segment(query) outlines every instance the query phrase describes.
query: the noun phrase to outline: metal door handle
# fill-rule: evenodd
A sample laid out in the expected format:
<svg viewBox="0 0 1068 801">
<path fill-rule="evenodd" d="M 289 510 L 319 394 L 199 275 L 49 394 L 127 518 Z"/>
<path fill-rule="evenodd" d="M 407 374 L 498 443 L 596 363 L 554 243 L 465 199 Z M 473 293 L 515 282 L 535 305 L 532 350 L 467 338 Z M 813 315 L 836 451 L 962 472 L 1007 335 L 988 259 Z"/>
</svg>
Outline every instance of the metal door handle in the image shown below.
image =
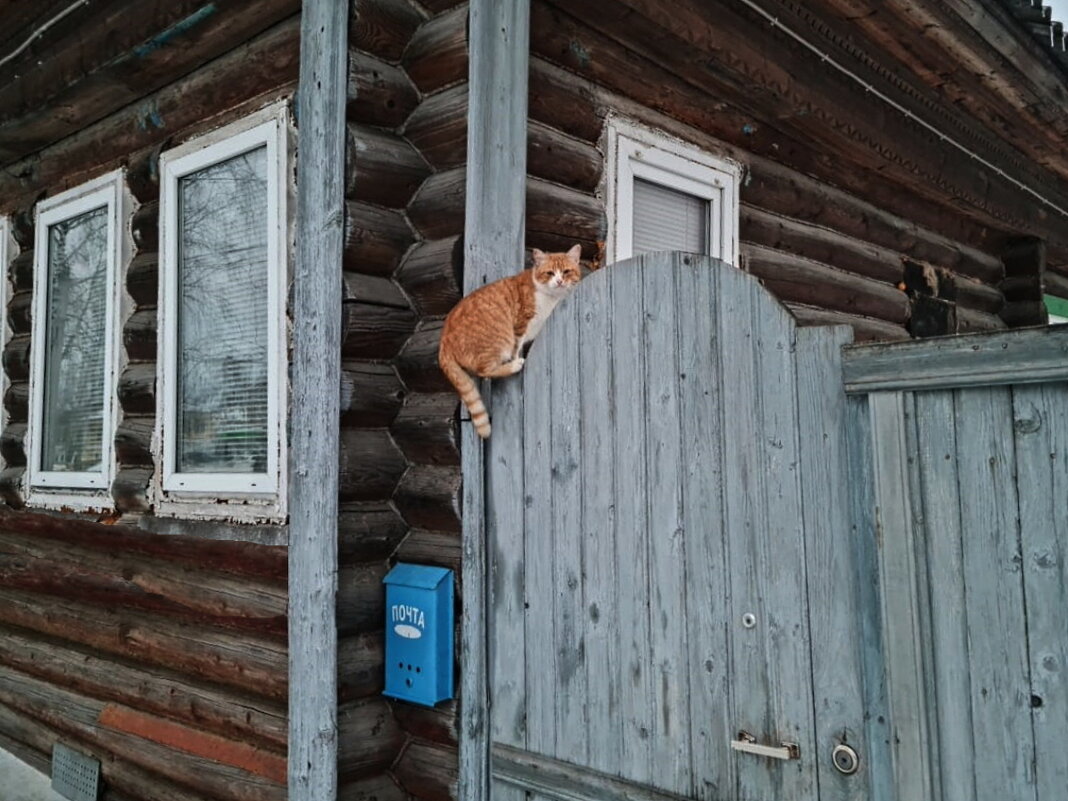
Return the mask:
<svg viewBox="0 0 1068 801">
<path fill-rule="evenodd" d="M 751 733 L 743 731 L 738 733 L 738 738 L 730 741 L 731 750 L 782 760 L 794 760 L 800 758 L 800 750 L 798 744 L 785 742 L 778 746 L 759 744 Z"/>
</svg>

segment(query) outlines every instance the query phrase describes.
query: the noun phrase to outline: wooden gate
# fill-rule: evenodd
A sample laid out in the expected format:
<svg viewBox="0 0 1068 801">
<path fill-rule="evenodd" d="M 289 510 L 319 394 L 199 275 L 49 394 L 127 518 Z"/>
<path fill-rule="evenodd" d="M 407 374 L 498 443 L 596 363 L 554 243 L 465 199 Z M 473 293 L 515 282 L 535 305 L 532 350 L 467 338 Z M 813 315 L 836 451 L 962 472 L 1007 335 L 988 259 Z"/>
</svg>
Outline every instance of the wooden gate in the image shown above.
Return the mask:
<svg viewBox="0 0 1068 801">
<path fill-rule="evenodd" d="M 847 349 L 843 376 L 860 407 L 852 439 L 870 451 L 856 477 L 858 486 L 872 486 L 879 543 L 879 570 L 896 798 L 944 801 L 1063 801 L 1068 792 L 1068 527 L 1068 326 Z"/>
<path fill-rule="evenodd" d="M 511 799 L 682 799 L 792 801 L 880 798 L 871 789 L 888 766 L 877 618 L 856 613 L 874 607 L 872 539 L 854 531 L 855 507 L 845 423 L 852 412 L 841 384 L 840 348 L 850 337 L 849 329 L 798 329 L 789 314 L 750 276 L 706 257 L 663 253 L 639 257 L 594 274 L 557 310 L 531 352 L 520 379 L 496 383 L 492 396 L 493 432 L 484 461 L 492 798 Z M 860 753 L 861 771 L 849 777 L 833 768 L 831 754 L 842 743 Z M 749 753 L 753 744 L 772 746 L 783 759 Z"/>
</svg>

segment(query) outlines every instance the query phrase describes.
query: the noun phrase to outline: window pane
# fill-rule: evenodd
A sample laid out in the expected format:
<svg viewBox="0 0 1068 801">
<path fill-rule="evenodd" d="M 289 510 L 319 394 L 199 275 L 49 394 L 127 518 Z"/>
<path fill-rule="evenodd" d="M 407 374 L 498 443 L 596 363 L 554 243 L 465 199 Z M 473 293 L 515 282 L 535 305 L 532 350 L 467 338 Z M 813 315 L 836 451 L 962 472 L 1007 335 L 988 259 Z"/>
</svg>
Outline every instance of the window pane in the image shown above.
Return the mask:
<svg viewBox="0 0 1068 801">
<path fill-rule="evenodd" d="M 102 470 L 106 335 L 108 235 L 107 206 L 49 226 L 47 264 L 48 275 L 41 461 L 40 470 L 66 472 L 97 472 Z"/>
<path fill-rule="evenodd" d="M 634 180 L 632 254 L 665 250 L 679 250 L 687 252 L 708 253 L 708 241 L 709 201 L 639 179 Z"/>
<path fill-rule="evenodd" d="M 267 472 L 268 408 L 268 334 L 267 197 L 266 146 L 190 174 L 179 180 L 178 327 L 178 387 L 176 471 L 185 473 L 208 472 L 257 473 Z"/>
</svg>

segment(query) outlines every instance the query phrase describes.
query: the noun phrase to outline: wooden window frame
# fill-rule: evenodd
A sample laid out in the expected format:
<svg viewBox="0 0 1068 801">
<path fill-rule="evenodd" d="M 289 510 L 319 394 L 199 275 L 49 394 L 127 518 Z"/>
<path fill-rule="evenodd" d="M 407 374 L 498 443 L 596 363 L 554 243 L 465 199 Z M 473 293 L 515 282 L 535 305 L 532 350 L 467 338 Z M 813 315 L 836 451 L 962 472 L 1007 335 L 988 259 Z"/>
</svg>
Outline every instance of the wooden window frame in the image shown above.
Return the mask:
<svg viewBox="0 0 1068 801">
<path fill-rule="evenodd" d="M 276 522 L 286 517 L 286 464 L 287 374 L 286 303 L 290 249 L 288 209 L 289 180 L 291 174 L 288 115 L 284 104 L 277 104 L 224 127 L 194 139 L 161 154 L 159 331 L 158 348 L 158 389 L 155 446 L 156 473 L 152 492 L 157 514 L 182 517 L 237 520 L 247 522 Z M 268 316 L 268 467 L 265 473 L 181 473 L 176 470 L 176 442 L 178 355 L 178 183 L 181 178 L 265 145 L 266 149 L 268 238 L 267 243 L 268 293 L 266 308 Z"/>
<path fill-rule="evenodd" d="M 33 317 L 29 387 L 30 412 L 27 430 L 25 491 L 28 505 L 50 508 L 70 508 L 85 511 L 107 511 L 115 506 L 110 491 L 117 470 L 114 442 L 118 420 L 117 385 L 121 352 L 121 328 L 118 323 L 122 302 L 120 271 L 128 261 L 130 250 L 124 230 L 132 207 L 124 188 L 124 171 L 116 170 L 39 202 L 35 210 Z M 50 227 L 100 207 L 107 208 L 108 239 L 107 244 L 105 334 L 103 436 L 100 472 L 66 472 L 40 470 L 44 411 L 42 383 L 46 356 L 45 344 L 49 289 L 48 251 Z"/>
<path fill-rule="evenodd" d="M 13 238 L 10 216 L 0 215 L 0 264 L 2 268 L 0 275 L 0 349 L 5 349 L 10 339 L 10 332 L 8 326 L 8 303 L 11 297 L 10 269 L 11 263 L 18 251 L 18 247 Z M 8 428 L 9 416 L 6 405 L 0 404 L 0 434 Z M 0 397 L 6 396 L 10 383 L 6 369 L 0 372 Z M 7 468 L 7 461 L 0 454 L 0 466 Z"/>
<path fill-rule="evenodd" d="M 606 240 L 606 258 L 607 264 L 632 257 L 634 180 L 639 179 L 709 201 L 709 254 L 731 264 L 738 264 L 739 186 L 742 170 L 741 164 L 716 156 L 673 137 L 622 118 L 612 117 L 607 122 L 606 162 L 606 204 L 608 211 L 608 230 Z"/>
</svg>

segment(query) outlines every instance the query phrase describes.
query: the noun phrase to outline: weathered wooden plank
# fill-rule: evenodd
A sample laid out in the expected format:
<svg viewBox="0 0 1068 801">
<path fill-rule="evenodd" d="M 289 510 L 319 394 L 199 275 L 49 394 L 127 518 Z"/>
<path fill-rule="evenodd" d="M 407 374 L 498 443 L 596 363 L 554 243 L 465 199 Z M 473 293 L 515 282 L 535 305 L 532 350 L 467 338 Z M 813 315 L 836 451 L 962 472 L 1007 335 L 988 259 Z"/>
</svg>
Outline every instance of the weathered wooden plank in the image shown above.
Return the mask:
<svg viewBox="0 0 1068 801">
<path fill-rule="evenodd" d="M 297 116 L 301 127 L 301 153 L 297 177 L 296 256 L 293 281 L 290 415 L 301 424 L 291 426 L 289 445 L 289 675 L 301 677 L 289 689 L 288 798 L 292 801 L 314 801 L 337 796 L 339 763 L 349 732 L 339 732 L 337 619 L 334 598 L 338 588 L 338 533 L 340 392 L 323 389 L 341 387 L 341 312 L 344 221 L 344 164 L 347 85 L 347 4 L 322 0 L 310 0 L 302 5 L 300 62 Z"/>
<path fill-rule="evenodd" d="M 965 389 L 956 393 L 954 412 L 957 440 L 958 475 L 962 478 L 961 527 L 965 537 L 963 561 L 968 637 L 968 669 L 971 679 L 971 702 L 977 797 L 1035 798 L 1035 745 L 1031 719 L 1030 676 L 1017 492 L 1014 478 L 1016 470 L 1011 392 L 1007 387 Z"/>
<path fill-rule="evenodd" d="M 915 500 L 921 504 L 929 584 L 937 588 L 937 605 L 929 610 L 934 670 L 928 702 L 934 701 L 938 752 L 940 759 L 940 788 L 942 801 L 965 801 L 976 797 L 974 762 L 979 757 L 974 750 L 971 713 L 971 676 L 968 667 L 968 630 L 970 625 L 984 625 L 981 621 L 968 621 L 963 550 L 968 539 L 961 522 L 961 484 L 969 479 L 958 472 L 957 455 L 958 448 L 952 391 L 918 393 L 915 397 L 917 448 L 913 470 L 920 476 L 922 496 Z"/>
<path fill-rule="evenodd" d="M 686 423 L 680 435 L 682 467 L 682 510 L 684 525 L 686 577 L 684 602 L 689 630 L 685 668 L 689 671 L 690 750 L 692 757 L 692 794 L 703 801 L 727 798 L 733 786 L 733 762 L 726 744 L 736 735 L 730 709 L 728 631 L 728 567 L 723 520 L 723 475 L 721 445 L 723 424 L 722 388 L 715 378 L 720 372 L 720 348 L 714 316 L 720 271 L 700 267 L 677 271 L 680 418 Z"/>
<path fill-rule="evenodd" d="M 876 536 L 880 542 L 879 565 L 887 694 L 889 703 L 894 780 L 898 799 L 932 797 L 926 685 L 928 680 L 923 673 L 923 645 L 920 641 L 921 625 L 917 600 L 916 537 L 909 482 L 905 422 L 906 399 L 901 392 L 882 392 L 869 395 L 876 513 Z"/>
<path fill-rule="evenodd" d="M 802 486 L 810 634 L 812 639 L 812 682 L 816 714 L 815 753 L 821 801 L 868 801 L 870 791 L 864 782 L 838 773 L 826 758 L 838 743 L 846 743 L 865 755 L 868 751 L 863 724 L 865 713 L 862 661 L 862 619 L 867 611 L 858 598 L 858 576 L 849 489 L 853 479 L 848 460 L 845 422 L 847 399 L 840 384 L 840 348 L 853 339 L 847 328 L 810 328 L 797 331 L 797 386 L 800 457 L 799 467 Z"/>
<path fill-rule="evenodd" d="M 576 480 L 581 488 L 581 530 L 584 546 L 584 568 L 580 576 L 585 607 L 582 626 L 585 633 L 586 715 L 585 734 L 590 744 L 586 755 L 587 763 L 596 770 L 617 775 L 622 771 L 617 712 L 622 702 L 619 668 L 620 657 L 614 534 L 617 516 L 612 490 L 621 455 L 612 434 L 615 426 L 615 408 L 612 402 L 612 285 L 607 272 L 588 276 L 579 287 L 581 306 L 578 324 L 581 346 L 578 352 L 578 368 L 582 383 L 577 399 L 565 402 L 577 403 L 581 420 L 578 446 L 582 456 Z"/>
<path fill-rule="evenodd" d="M 819 308 L 803 304 L 784 301 L 783 305 L 790 311 L 800 326 L 833 326 L 848 325 L 853 329 L 855 342 L 884 341 L 910 339 L 909 331 L 903 326 L 872 318 Z"/>
<path fill-rule="evenodd" d="M 1068 426 L 1064 413 L 1068 399 L 1065 383 L 1015 388 L 1013 398 L 1017 480 L 1020 500 L 1020 524 L 1032 699 L 1030 699 L 1035 748 L 1035 782 L 1038 799 L 1054 798 L 1068 783 L 1068 752 L 1056 745 L 1068 736 L 1068 677 L 1063 666 L 1068 665 L 1068 642 L 1061 610 L 1068 608 L 1068 518 L 1064 513 L 1064 500 L 1068 495 Z"/>
<path fill-rule="evenodd" d="M 866 345 L 846 348 L 843 357 L 843 378 L 847 392 L 873 392 L 1015 384 L 1068 380 L 1068 327 L 1053 326 L 1048 328 L 937 338 L 921 341 Z"/>
</svg>

